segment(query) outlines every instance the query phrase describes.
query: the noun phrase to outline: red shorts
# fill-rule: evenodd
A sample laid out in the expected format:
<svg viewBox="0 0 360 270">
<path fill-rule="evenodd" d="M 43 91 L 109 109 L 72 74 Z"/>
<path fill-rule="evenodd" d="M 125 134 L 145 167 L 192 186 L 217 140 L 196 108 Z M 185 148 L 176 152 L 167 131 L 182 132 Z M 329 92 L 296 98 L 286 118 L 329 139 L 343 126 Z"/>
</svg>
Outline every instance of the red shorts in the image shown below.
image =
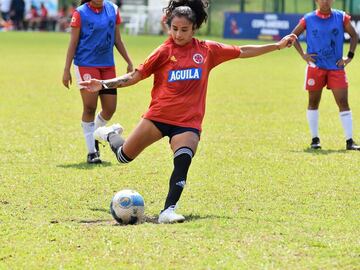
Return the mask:
<svg viewBox="0 0 360 270">
<path fill-rule="evenodd" d="M 89 80 L 92 78 L 102 80 L 111 79 L 116 77 L 116 74 L 115 67 L 86 67 L 78 66 L 74 65 L 77 84 L 80 89 L 82 89 L 82 88 L 79 84 L 79 82 Z"/>
<path fill-rule="evenodd" d="M 315 67 L 309 65 L 306 69 L 305 84 L 305 89 L 309 91 L 319 91 L 323 89 L 323 87 L 327 86 L 327 89 L 342 89 L 347 90 L 348 86 L 348 81 L 344 70 L 327 70 Z"/>
</svg>

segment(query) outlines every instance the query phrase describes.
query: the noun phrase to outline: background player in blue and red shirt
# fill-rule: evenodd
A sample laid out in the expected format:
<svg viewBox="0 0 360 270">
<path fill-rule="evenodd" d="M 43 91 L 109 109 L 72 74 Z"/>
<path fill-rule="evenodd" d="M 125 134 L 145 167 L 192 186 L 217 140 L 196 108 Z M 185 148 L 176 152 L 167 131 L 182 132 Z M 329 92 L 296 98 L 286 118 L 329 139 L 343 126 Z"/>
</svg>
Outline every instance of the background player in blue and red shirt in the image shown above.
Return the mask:
<svg viewBox="0 0 360 270">
<path fill-rule="evenodd" d="M 295 47 L 301 56 L 308 64 L 306 72 L 305 84 L 305 88 L 308 92 L 309 96 L 307 115 L 312 137 L 311 148 L 316 149 L 321 148 L 318 129 L 319 116 L 318 109 L 321 97 L 323 87 L 327 86 L 327 88 L 332 90 L 336 102 L 339 108 L 340 116 L 346 139 L 346 150 L 360 150 L 353 140 L 352 115 L 348 102 L 348 83 L 344 69 L 353 59 L 358 40 L 358 36 L 350 21 L 350 16 L 343 11 L 332 9 L 333 0 L 316 0 L 319 9 L 305 15 L 292 32 L 298 36 L 306 30 L 306 36 L 307 50 L 305 54 L 299 42 L 295 42 Z M 350 35 L 350 48 L 346 57 L 343 57 L 344 31 Z"/>
<path fill-rule="evenodd" d="M 170 37 L 149 56 L 134 72 L 112 80 L 99 81 L 94 79 L 80 83 L 90 91 L 98 91 L 102 88 L 125 87 L 136 83 L 154 74 L 154 83 L 151 95 L 152 99 L 149 108 L 138 125 L 125 142 L 117 133 L 112 126 L 99 128 L 95 132 L 95 136 L 108 141 L 119 162 L 128 163 L 138 156 L 147 147 L 167 135 L 170 139 L 170 147 L 174 154 L 174 169 L 170 178 L 168 195 L 166 199 L 164 209 L 160 213 L 158 222 L 162 223 L 179 222 L 185 220 L 182 215 L 175 213 L 175 206 L 179 199 L 186 183 L 188 170 L 199 143 L 205 109 L 205 103 L 209 73 L 215 67 L 224 62 L 232 59 L 253 57 L 290 46 L 295 40 L 295 35 L 287 36 L 277 43 L 265 45 L 251 46 L 234 46 L 211 41 L 202 41 L 193 37 L 195 32 L 207 18 L 206 8 L 209 2 L 198 0 L 172 0 L 165 10 Z"/>
<path fill-rule="evenodd" d="M 100 79 L 110 79 L 116 76 L 114 60 L 113 47 L 115 46 L 118 51 L 127 63 L 127 73 L 133 70 L 132 62 L 121 39 L 119 28 L 121 21 L 120 13 L 116 5 L 109 1 L 97 0 L 83 0 L 81 5 L 74 11 L 71 23 L 71 38 L 67 54 L 63 77 L 63 84 L 68 88 L 72 81 L 70 69 L 72 61 L 74 60 L 75 72 L 83 103 L 82 126 L 88 150 L 87 163 L 101 163 L 97 145 L 92 134 L 96 128 L 101 126 L 105 126 L 108 120 L 110 120 L 116 109 L 117 102 L 116 89 L 107 89 L 94 94 L 84 90 L 79 84 L 79 82 L 93 78 Z M 98 96 L 100 96 L 102 111 L 95 116 L 97 105 Z"/>
</svg>

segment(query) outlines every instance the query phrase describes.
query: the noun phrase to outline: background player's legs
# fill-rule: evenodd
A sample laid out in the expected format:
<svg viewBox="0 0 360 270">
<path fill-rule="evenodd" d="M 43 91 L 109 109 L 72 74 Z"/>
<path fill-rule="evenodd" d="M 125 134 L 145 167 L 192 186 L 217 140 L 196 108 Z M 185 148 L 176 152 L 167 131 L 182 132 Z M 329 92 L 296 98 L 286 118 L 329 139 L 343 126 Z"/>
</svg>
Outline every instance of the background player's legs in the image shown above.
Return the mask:
<svg viewBox="0 0 360 270">
<path fill-rule="evenodd" d="M 321 148 L 319 136 L 318 125 L 319 127 L 319 111 L 318 111 L 320 100 L 321 100 L 322 90 L 318 90 L 320 91 L 308 91 L 309 99 L 308 98 L 307 118 L 312 137 L 311 148 L 316 149 L 317 149 Z"/>
<path fill-rule="evenodd" d="M 97 127 L 105 126 L 107 122 L 111 119 L 116 110 L 117 106 L 117 90 L 115 89 L 106 89 L 108 90 L 103 90 L 99 92 L 99 95 L 101 103 L 102 110 L 99 115 L 99 119 L 98 123 L 96 118 L 95 120 L 95 129 L 99 128 Z M 110 67 L 108 68 L 102 68 L 97 71 L 101 73 L 100 74 L 98 79 L 106 80 L 107 79 L 115 78 L 116 76 L 115 67 Z"/>
<path fill-rule="evenodd" d="M 352 113 L 349 106 L 348 101 L 348 90 L 346 89 L 332 89 L 333 94 L 336 102 L 339 108 L 339 114 L 346 140 L 346 149 L 349 150 L 360 150 L 360 147 L 356 145 L 354 141 L 353 140 L 353 126 Z"/>
<path fill-rule="evenodd" d="M 97 104 L 98 93 L 93 93 L 83 90 L 80 91 L 81 95 L 83 104 L 82 125 L 84 135 L 86 143 L 88 149 L 88 153 L 87 162 L 90 163 L 100 163 L 101 161 L 96 153 L 95 145 L 95 141 L 93 135 L 95 128 L 94 120 Z"/>
<path fill-rule="evenodd" d="M 107 122 L 111 119 L 116 110 L 117 106 L 117 89 L 107 89 L 99 91 L 99 96 L 101 104 L 101 111 L 96 115 L 95 120 L 95 130 L 100 127 L 106 126 Z M 104 68 L 97 69 L 98 75 L 97 73 L 98 79 L 104 80 L 114 78 L 116 77 L 115 67 L 110 67 Z M 99 141 L 95 140 L 95 146 L 98 152 L 99 152 L 98 142 Z"/>
<path fill-rule="evenodd" d="M 115 92 L 111 94 L 101 94 L 99 95 L 101 103 L 102 111 L 98 112 L 95 118 L 95 130 L 100 127 L 106 126 L 107 122 L 111 119 L 116 110 L 117 104 L 117 97 L 116 92 Z M 98 140 L 95 140 L 95 147 L 98 152 L 99 152 Z"/>
<path fill-rule="evenodd" d="M 117 104 L 117 95 L 113 94 L 102 94 L 101 96 L 100 94 L 100 98 L 102 109 L 100 115 L 102 119 L 102 120 L 106 121 L 105 124 L 100 126 L 105 126 L 108 120 L 109 121 L 111 119 L 116 110 Z"/>
</svg>

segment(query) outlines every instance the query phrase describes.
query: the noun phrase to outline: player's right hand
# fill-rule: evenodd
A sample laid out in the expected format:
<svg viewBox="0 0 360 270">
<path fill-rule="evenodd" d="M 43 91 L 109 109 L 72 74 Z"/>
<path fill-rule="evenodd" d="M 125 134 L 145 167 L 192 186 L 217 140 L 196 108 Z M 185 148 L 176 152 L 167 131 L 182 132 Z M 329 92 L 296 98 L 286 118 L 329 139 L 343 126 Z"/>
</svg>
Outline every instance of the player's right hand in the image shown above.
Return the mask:
<svg viewBox="0 0 360 270">
<path fill-rule="evenodd" d="M 318 54 L 309 54 L 305 53 L 302 57 L 308 64 L 315 63 L 316 59 L 314 57 L 318 56 L 316 55 Z"/>
<path fill-rule="evenodd" d="M 72 83 L 72 80 L 71 73 L 68 71 L 69 72 L 65 71 L 64 72 L 62 81 L 64 86 L 69 89 L 69 87 Z"/>
<path fill-rule="evenodd" d="M 102 88 L 102 84 L 100 80 L 94 79 L 90 79 L 92 80 L 84 81 L 78 83 L 83 87 L 81 88 L 91 92 L 96 92 L 101 90 Z"/>
</svg>

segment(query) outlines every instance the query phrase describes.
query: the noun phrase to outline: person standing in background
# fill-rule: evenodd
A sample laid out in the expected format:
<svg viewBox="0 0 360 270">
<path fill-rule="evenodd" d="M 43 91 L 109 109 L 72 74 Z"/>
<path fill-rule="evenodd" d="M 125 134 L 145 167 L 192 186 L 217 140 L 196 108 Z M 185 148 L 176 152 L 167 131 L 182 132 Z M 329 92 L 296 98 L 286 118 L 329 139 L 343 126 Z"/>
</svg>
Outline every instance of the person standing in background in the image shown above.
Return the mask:
<svg viewBox="0 0 360 270">
<path fill-rule="evenodd" d="M 305 53 L 297 40 L 294 45 L 299 54 L 308 64 L 306 70 L 305 87 L 308 92 L 308 102 L 307 117 L 312 137 L 310 147 L 313 149 L 321 149 L 318 129 L 319 115 L 318 109 L 321 98 L 322 90 L 325 86 L 332 91 L 334 97 L 339 109 L 339 114 L 346 138 L 346 150 L 360 150 L 360 146 L 356 145 L 353 139 L 353 127 L 352 114 L 348 102 L 348 83 L 345 71 L 345 67 L 350 63 L 354 57 L 358 41 L 358 36 L 350 21 L 350 16 L 343 11 L 332 9 L 333 0 L 316 0 L 318 9 L 305 15 L 291 33 L 299 36 L 306 30 L 306 36 L 307 50 Z M 343 57 L 344 35 L 344 31 L 350 35 L 350 47 L 347 56 Z"/>
<path fill-rule="evenodd" d="M 11 0 L 0 0 L 0 9 L 1 15 L 4 21 L 8 21 L 10 18 L 10 12 Z"/>
<path fill-rule="evenodd" d="M 48 11 L 43 2 L 41 2 L 40 11 L 40 19 L 39 30 L 46 31 L 48 27 Z"/>
<path fill-rule="evenodd" d="M 12 0 L 10 8 L 10 18 L 13 22 L 15 31 L 16 30 L 23 30 L 24 28 L 24 22 L 25 8 L 25 4 L 24 0 Z"/>
<path fill-rule="evenodd" d="M 121 38 L 119 27 L 121 20 L 120 14 L 117 6 L 109 1 L 97 0 L 83 0 L 81 5 L 74 11 L 71 23 L 71 38 L 67 53 L 65 66 L 62 81 L 64 86 L 68 88 L 72 81 L 70 69 L 73 59 L 74 63 L 76 77 L 83 103 L 82 126 L 85 139 L 88 150 L 87 161 L 90 164 L 94 164 L 101 163 L 100 155 L 98 146 L 93 137 L 93 133 L 96 128 L 106 125 L 107 121 L 111 119 L 116 109 L 117 103 L 117 90 L 114 88 L 107 89 L 96 93 L 91 93 L 83 89 L 79 84 L 82 80 L 88 80 L 92 78 L 103 80 L 112 78 L 116 76 L 113 49 L 114 45 L 127 64 L 127 72 L 133 71 L 133 65 Z M 100 97 L 102 109 L 95 117 L 97 105 L 98 97 Z"/>
</svg>

